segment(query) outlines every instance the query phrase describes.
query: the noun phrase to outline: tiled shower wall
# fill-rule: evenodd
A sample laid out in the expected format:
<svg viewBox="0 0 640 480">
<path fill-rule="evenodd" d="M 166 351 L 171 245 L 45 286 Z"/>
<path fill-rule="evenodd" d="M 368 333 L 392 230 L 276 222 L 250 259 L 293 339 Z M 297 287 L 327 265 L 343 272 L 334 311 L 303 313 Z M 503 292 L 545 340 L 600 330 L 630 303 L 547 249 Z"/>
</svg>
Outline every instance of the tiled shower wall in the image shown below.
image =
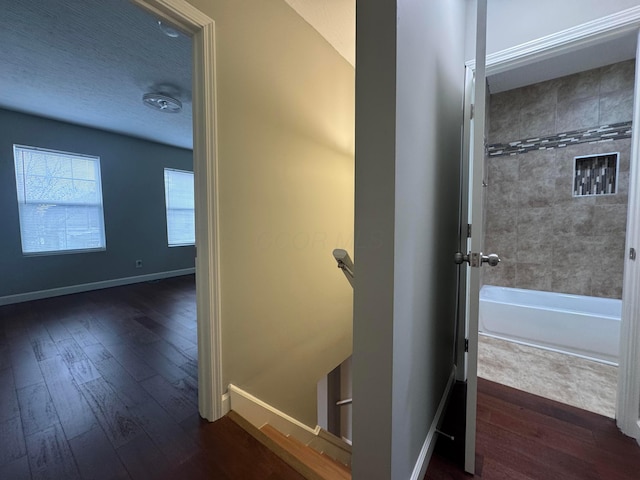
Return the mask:
<svg viewBox="0 0 640 480">
<path fill-rule="evenodd" d="M 630 152 L 630 138 L 570 145 L 561 148 L 541 149 L 513 155 L 487 157 L 485 227 L 485 251 L 498 253 L 503 261 L 496 268 L 484 268 L 484 284 L 613 298 L 621 298 L 622 286 Z M 635 60 L 631 60 L 581 73 L 497 94 L 490 96 L 489 117 L 489 144 L 505 144 L 589 128 L 632 121 Z M 572 196 L 573 157 L 620 151 L 618 193 L 611 195 L 576 197 Z"/>
</svg>

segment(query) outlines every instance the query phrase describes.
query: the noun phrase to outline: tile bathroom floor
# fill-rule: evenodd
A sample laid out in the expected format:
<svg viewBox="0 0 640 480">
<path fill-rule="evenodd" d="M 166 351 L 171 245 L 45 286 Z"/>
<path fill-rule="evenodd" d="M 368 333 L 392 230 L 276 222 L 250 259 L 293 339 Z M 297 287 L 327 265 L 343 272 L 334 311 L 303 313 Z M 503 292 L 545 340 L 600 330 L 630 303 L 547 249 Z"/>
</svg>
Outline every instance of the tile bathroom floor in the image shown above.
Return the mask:
<svg viewBox="0 0 640 480">
<path fill-rule="evenodd" d="M 479 335 L 478 376 L 495 382 L 609 417 L 614 419 L 617 381 L 617 367 L 587 360 L 581 358 L 527 346 L 491 337 Z"/>
</svg>

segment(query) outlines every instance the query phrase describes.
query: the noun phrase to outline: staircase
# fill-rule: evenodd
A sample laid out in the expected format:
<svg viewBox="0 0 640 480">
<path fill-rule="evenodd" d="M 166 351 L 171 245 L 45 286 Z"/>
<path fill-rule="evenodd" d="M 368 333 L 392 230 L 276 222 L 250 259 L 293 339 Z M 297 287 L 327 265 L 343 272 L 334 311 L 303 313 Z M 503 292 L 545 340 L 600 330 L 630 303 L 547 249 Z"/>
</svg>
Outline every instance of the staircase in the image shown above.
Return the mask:
<svg viewBox="0 0 640 480">
<path fill-rule="evenodd" d="M 263 425 L 259 430 L 236 412 L 232 411 L 227 416 L 282 459 L 294 469 L 308 480 L 351 480 L 351 472 L 349 467 L 289 436 L 285 435 L 268 424 Z"/>
</svg>

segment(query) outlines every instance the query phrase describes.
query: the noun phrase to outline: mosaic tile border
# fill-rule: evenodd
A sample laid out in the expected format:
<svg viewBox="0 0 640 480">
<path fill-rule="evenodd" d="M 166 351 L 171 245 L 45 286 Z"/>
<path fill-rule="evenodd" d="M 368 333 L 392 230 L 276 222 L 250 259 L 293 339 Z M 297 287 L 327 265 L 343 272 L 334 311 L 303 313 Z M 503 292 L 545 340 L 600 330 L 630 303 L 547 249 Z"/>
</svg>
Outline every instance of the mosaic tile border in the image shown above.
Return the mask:
<svg viewBox="0 0 640 480">
<path fill-rule="evenodd" d="M 594 128 L 570 131 L 548 136 L 525 139 L 515 141 L 504 144 L 500 143 L 488 145 L 487 149 L 487 153 L 490 157 L 494 157 L 516 155 L 529 152 L 535 150 L 540 150 L 560 148 L 583 143 L 597 143 L 611 141 L 621 139 L 631 138 L 632 126 L 632 121 L 605 125 Z"/>
</svg>

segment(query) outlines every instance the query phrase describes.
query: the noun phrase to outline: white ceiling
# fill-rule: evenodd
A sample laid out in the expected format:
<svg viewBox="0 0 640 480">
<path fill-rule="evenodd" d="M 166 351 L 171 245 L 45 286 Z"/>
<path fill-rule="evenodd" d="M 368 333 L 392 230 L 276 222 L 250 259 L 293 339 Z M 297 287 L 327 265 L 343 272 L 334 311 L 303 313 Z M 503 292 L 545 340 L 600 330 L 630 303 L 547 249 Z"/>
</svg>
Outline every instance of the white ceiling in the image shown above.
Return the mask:
<svg viewBox="0 0 640 480">
<path fill-rule="evenodd" d="M 192 148 L 191 95 L 191 39 L 186 37 L 170 38 L 161 32 L 155 19 L 126 0 L 0 0 L 0 107 L 108 130 L 185 148 Z M 141 96 L 148 91 L 164 91 L 179 99 L 183 105 L 183 111 L 176 114 L 161 113 L 145 106 Z"/>
</svg>

